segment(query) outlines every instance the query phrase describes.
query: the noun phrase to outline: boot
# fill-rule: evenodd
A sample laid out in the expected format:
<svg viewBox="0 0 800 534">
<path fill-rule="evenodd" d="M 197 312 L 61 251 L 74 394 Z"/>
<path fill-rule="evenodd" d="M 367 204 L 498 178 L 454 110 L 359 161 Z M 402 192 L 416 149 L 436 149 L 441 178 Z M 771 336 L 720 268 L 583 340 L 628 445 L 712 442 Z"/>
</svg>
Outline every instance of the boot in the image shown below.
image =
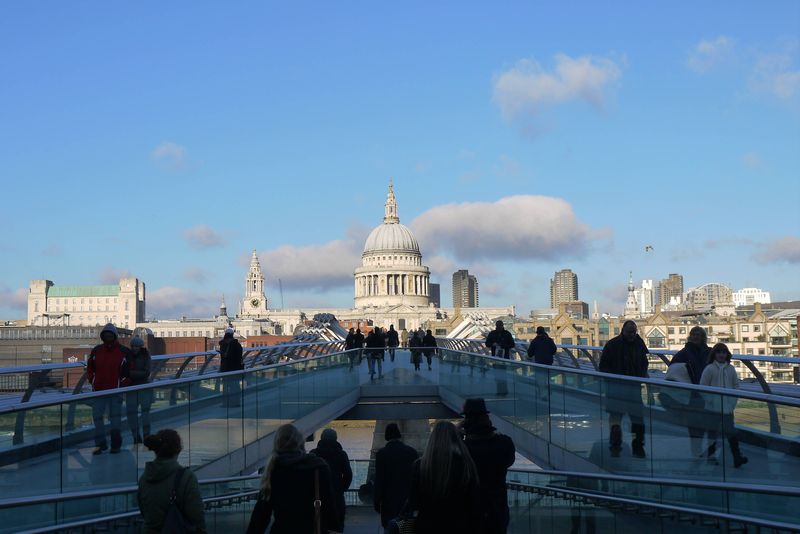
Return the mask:
<svg viewBox="0 0 800 534">
<path fill-rule="evenodd" d="M 707 462 L 712 465 L 719 465 L 719 463 L 715 456 L 716 452 L 716 441 L 711 443 L 707 450 L 706 454 L 707 458 Z"/>
<path fill-rule="evenodd" d="M 620 425 L 612 425 L 610 432 L 610 449 L 612 457 L 619 457 L 622 447 L 622 430 Z"/>
<path fill-rule="evenodd" d="M 645 458 L 646 456 L 644 445 L 644 424 L 632 424 L 632 430 L 635 436 L 632 442 L 632 453 L 634 457 L 641 458 Z"/>
<path fill-rule="evenodd" d="M 742 455 L 739 446 L 738 439 L 734 437 L 729 439 L 734 461 L 734 467 L 738 468 L 747 463 L 748 463 L 748 458 Z"/>
</svg>

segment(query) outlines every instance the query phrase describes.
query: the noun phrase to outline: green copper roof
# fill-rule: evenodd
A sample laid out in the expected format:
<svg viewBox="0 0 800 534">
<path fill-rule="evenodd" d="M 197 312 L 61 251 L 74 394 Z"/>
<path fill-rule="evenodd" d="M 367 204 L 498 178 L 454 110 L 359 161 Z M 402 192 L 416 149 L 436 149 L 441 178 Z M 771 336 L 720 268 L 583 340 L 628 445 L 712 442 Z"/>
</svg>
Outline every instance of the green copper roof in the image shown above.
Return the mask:
<svg viewBox="0 0 800 534">
<path fill-rule="evenodd" d="M 94 286 L 54 286 L 50 287 L 47 294 L 48 298 L 55 297 L 97 297 L 118 296 L 119 292 L 119 285 L 96 285 Z"/>
</svg>

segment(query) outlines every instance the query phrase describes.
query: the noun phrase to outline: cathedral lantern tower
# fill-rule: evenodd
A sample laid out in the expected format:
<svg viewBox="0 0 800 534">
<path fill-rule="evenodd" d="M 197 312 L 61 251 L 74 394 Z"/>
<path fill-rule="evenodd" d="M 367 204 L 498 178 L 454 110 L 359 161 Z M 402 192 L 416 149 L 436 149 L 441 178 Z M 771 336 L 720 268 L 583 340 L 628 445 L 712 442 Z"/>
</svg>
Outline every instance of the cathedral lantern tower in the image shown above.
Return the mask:
<svg viewBox="0 0 800 534">
<path fill-rule="evenodd" d="M 355 308 L 398 306 L 398 305 L 429 307 L 429 288 L 430 270 L 422 264 L 422 257 L 418 243 L 410 229 L 400 223 L 397 201 L 393 189 L 391 178 L 384 208 L 383 223 L 374 229 L 367 238 L 362 255 L 362 265 L 355 270 Z"/>
<path fill-rule="evenodd" d="M 268 312 L 267 303 L 267 299 L 264 290 L 264 277 L 255 248 L 252 253 L 249 270 L 246 279 L 244 297 L 241 303 L 240 309 L 241 311 L 240 316 L 250 318 L 266 317 Z"/>
</svg>

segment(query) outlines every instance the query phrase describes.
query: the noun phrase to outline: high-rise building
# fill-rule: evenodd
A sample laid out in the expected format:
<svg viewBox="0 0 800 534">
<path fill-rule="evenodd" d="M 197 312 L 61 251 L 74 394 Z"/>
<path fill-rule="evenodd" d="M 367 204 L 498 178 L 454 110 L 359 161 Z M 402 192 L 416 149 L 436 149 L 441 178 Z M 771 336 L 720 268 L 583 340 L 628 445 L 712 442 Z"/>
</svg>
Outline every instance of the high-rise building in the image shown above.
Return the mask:
<svg viewBox="0 0 800 534">
<path fill-rule="evenodd" d="M 684 286 L 682 274 L 670 273 L 668 277 L 660 281 L 656 289 L 655 295 L 657 299 L 656 303 L 661 305 L 662 307 L 674 304 L 680 304 L 683 298 Z"/>
<path fill-rule="evenodd" d="M 553 278 L 550 282 L 550 304 L 551 308 L 557 309 L 562 302 L 572 302 L 578 300 L 578 279 L 576 274 L 569 269 L 564 269 L 555 273 Z"/>
<path fill-rule="evenodd" d="M 634 290 L 634 294 L 640 316 L 646 316 L 654 313 L 655 300 L 653 280 L 642 280 L 640 287 Z"/>
<path fill-rule="evenodd" d="M 744 288 L 733 292 L 732 297 L 735 306 L 739 307 L 742 306 L 751 306 L 756 303 L 769 304 L 771 303 L 771 296 L 769 292 L 764 291 L 759 288 Z"/>
<path fill-rule="evenodd" d="M 437 308 L 441 307 L 441 288 L 440 284 L 436 283 L 429 283 L 429 294 L 430 302 Z"/>
<path fill-rule="evenodd" d="M 460 270 L 453 273 L 452 282 L 453 308 L 470 308 L 479 307 L 479 294 L 477 277 L 469 274 L 468 270 Z"/>
<path fill-rule="evenodd" d="M 688 309 L 697 311 L 721 307 L 733 307 L 732 291 L 728 286 L 718 283 L 708 283 L 696 288 L 691 288 L 687 291 L 686 298 L 686 305 Z"/>
</svg>

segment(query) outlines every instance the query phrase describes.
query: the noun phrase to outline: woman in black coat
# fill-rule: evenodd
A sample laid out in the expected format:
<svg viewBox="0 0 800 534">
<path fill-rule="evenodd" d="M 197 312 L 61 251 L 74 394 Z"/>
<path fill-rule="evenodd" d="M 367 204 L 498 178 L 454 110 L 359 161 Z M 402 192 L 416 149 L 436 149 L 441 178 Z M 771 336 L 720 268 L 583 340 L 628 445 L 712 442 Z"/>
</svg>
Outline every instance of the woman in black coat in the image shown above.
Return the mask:
<svg viewBox="0 0 800 534">
<path fill-rule="evenodd" d="M 282 425 L 276 432 L 273 452 L 264 474 L 260 492 L 247 529 L 248 534 L 264 534 L 274 514 L 274 518 L 270 534 L 315 534 L 315 500 L 319 499 L 321 503 L 319 518 L 322 533 L 341 532 L 342 528 L 333 494 L 330 470 L 324 459 L 308 454 L 303 449 L 305 439 L 294 425 Z"/>
</svg>

